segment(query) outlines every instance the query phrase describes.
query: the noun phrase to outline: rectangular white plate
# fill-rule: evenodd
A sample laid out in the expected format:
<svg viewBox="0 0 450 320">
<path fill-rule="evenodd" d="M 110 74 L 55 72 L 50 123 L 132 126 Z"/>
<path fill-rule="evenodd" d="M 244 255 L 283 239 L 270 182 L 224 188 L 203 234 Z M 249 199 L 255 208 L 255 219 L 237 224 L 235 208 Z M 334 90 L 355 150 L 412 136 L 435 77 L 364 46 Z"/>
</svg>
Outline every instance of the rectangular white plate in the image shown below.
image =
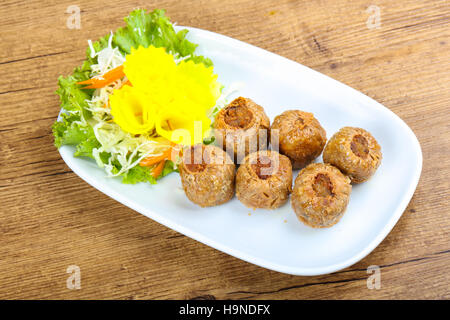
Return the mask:
<svg viewBox="0 0 450 320">
<path fill-rule="evenodd" d="M 271 120 L 286 109 L 297 109 L 312 112 L 326 130 L 328 138 L 343 126 L 361 127 L 372 133 L 382 147 L 383 161 L 377 172 L 368 182 L 354 186 L 346 213 L 338 224 L 328 229 L 313 229 L 305 226 L 297 220 L 289 202 L 279 209 L 273 211 L 248 209 L 235 198 L 223 205 L 210 208 L 201 208 L 188 201 L 182 190 L 179 175 L 175 172 L 164 178 L 156 185 L 145 184 L 131 185 L 121 184 L 120 180 L 107 178 L 103 170 L 98 168 L 93 160 L 73 157 L 74 148 L 67 146 L 60 148 L 61 157 L 73 171 L 91 185 L 112 198 L 150 218 L 187 236 L 238 258 L 272 270 L 297 275 L 314 275 L 330 273 L 352 265 L 370 253 L 387 235 L 399 219 L 413 195 L 421 173 L 422 157 L 420 146 L 413 132 L 401 119 L 385 107 L 361 93 L 337 81 L 293 61 L 237 40 L 210 32 L 189 27 L 189 40 L 199 44 L 198 52 L 212 59 L 220 82 L 226 86 L 238 81 L 246 84 L 236 95 L 249 97 L 264 107 Z"/>
</svg>

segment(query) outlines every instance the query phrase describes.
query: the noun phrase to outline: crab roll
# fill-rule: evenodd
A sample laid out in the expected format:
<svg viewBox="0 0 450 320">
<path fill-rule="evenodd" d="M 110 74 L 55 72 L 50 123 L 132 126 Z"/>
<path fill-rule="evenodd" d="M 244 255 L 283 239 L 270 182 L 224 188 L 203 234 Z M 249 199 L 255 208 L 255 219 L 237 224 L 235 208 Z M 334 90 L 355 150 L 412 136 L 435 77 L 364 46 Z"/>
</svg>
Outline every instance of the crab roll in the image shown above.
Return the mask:
<svg viewBox="0 0 450 320">
<path fill-rule="evenodd" d="M 236 197 L 246 206 L 252 208 L 257 208 L 274 209 L 279 207 L 287 201 L 292 189 L 292 167 L 289 159 L 275 151 L 264 150 L 249 154 L 244 160 L 237 171 L 236 180 Z"/>
<path fill-rule="evenodd" d="M 248 154 L 255 151 L 267 149 L 268 139 L 269 135 L 268 130 L 270 126 L 270 121 L 262 107 L 251 100 L 247 98 L 239 97 L 219 111 L 214 121 L 215 137 L 219 145 L 223 147 L 238 163 Z"/>
<path fill-rule="evenodd" d="M 301 170 L 295 180 L 294 187 L 291 199 L 291 205 L 299 220 L 310 227 L 317 228 L 322 228 L 331 227 L 339 221 L 344 213 L 348 204 L 350 195 L 352 188 L 349 178 L 343 174 L 335 167 L 328 164 L 318 163 L 314 163 Z"/>
<path fill-rule="evenodd" d="M 278 134 L 279 140 L 279 149 L 280 153 L 286 155 L 291 161 L 294 169 L 298 169 L 302 168 L 311 162 L 321 154 L 326 142 L 326 132 L 312 113 L 305 112 L 298 110 L 290 110 L 284 112 L 276 117 L 271 127 L 271 134 Z"/>
<path fill-rule="evenodd" d="M 186 195 L 190 201 L 202 207 L 207 207 L 219 205 L 228 201 L 233 197 L 235 188 L 235 166 L 229 155 L 220 148 L 210 145 L 203 145 L 200 144 L 184 149 L 179 168 L 182 186 Z"/>
<path fill-rule="evenodd" d="M 381 162 L 382 158 L 381 147 L 373 136 L 367 131 L 360 128 L 348 127 L 344 127 L 337 132 L 328 142 L 324 150 L 323 159 L 325 163 L 329 163 L 337 167 L 345 174 L 349 176 L 352 182 L 356 184 L 366 181 L 375 173 Z"/>
</svg>

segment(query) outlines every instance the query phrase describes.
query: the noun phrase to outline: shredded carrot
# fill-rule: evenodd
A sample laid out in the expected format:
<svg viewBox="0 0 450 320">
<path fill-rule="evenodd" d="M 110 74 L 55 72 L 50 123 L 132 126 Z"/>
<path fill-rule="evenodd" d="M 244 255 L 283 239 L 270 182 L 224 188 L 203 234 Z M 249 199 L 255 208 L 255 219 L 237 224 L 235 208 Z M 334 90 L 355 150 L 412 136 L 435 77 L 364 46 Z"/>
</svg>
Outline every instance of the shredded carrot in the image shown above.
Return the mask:
<svg viewBox="0 0 450 320">
<path fill-rule="evenodd" d="M 122 84 L 122 87 L 126 85 L 131 86 L 132 86 L 131 82 L 128 80 L 126 81 Z"/>
<path fill-rule="evenodd" d="M 156 156 L 151 156 L 147 157 L 140 161 L 140 165 L 143 166 L 149 166 L 153 165 L 170 157 L 171 149 L 172 148 L 168 148 L 167 150 L 162 153 L 162 155 Z"/>
<path fill-rule="evenodd" d="M 162 160 L 164 161 L 160 161 L 153 169 L 152 172 L 152 176 L 155 178 L 159 177 L 161 174 L 164 168 L 166 160 Z"/>
<path fill-rule="evenodd" d="M 167 152 L 165 152 L 162 155 L 158 156 L 148 157 L 140 161 L 140 165 L 143 166 L 150 166 L 160 162 L 168 158 L 168 156 Z"/>
<path fill-rule="evenodd" d="M 174 161 L 173 152 L 171 151 L 175 150 L 178 151 L 178 148 L 176 148 L 176 143 L 175 145 L 172 141 L 170 144 L 171 146 L 160 155 L 158 156 L 151 156 L 147 157 L 140 161 L 140 166 L 151 166 L 160 162 L 160 161 L 169 160 Z"/>
<path fill-rule="evenodd" d="M 84 85 L 88 85 L 82 89 L 94 89 L 101 88 L 115 81 L 124 77 L 125 77 L 125 73 L 123 71 L 123 67 L 122 65 L 120 66 L 115 68 L 109 71 L 102 76 L 98 77 L 95 77 L 85 81 L 77 82 L 77 84 Z"/>
</svg>

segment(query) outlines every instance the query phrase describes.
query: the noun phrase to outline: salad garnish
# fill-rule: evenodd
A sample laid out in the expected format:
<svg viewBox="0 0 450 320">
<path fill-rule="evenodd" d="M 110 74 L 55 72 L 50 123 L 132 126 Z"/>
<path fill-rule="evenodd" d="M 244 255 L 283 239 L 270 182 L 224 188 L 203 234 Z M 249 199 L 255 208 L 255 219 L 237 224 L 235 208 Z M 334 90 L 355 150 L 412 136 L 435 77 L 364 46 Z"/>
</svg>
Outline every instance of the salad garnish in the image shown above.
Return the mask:
<svg viewBox="0 0 450 320">
<path fill-rule="evenodd" d="M 140 9 L 132 12 L 125 18 L 126 26 L 118 29 L 95 42 L 88 41 L 86 60 L 67 77 L 59 77 L 57 93 L 60 97 L 62 110 L 59 119 L 53 124 L 53 132 L 56 146 L 69 145 L 75 146 L 74 156 L 90 157 L 111 177 L 121 177 L 123 183 L 149 182 L 153 184 L 160 178 L 176 170 L 176 155 L 181 146 L 213 140 L 209 132 L 211 122 L 215 114 L 225 103 L 225 98 L 221 95 L 222 87 L 217 81 L 217 76 L 213 72 L 213 64 L 209 58 L 194 54 L 197 45 L 186 39 L 187 29 L 176 32 L 163 10 L 155 10 L 150 13 Z M 194 123 L 201 124 L 200 129 Z"/>
</svg>

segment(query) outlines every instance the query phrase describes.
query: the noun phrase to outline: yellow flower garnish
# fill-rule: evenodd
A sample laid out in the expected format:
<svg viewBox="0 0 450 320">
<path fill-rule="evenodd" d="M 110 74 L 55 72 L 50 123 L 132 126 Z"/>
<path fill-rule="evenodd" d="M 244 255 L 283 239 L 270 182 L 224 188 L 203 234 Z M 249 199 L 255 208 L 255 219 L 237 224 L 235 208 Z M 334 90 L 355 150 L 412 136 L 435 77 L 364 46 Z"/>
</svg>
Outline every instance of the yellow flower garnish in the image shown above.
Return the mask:
<svg viewBox="0 0 450 320">
<path fill-rule="evenodd" d="M 114 91 L 110 98 L 111 112 L 115 121 L 124 131 L 134 134 L 144 134 L 155 128 L 157 134 L 173 142 L 188 145 L 201 142 L 209 130 L 211 121 L 207 116 L 208 111 L 213 108 L 220 95 L 220 86 L 212 67 L 207 68 L 201 63 L 197 64 L 192 61 L 183 61 L 176 65 L 173 55 L 166 53 L 164 48 L 151 47 L 145 48 L 132 49 L 123 66 L 123 70 L 132 86 L 126 86 Z"/>
<path fill-rule="evenodd" d="M 111 108 L 111 112 L 114 118 L 114 120 L 124 131 L 136 134 L 140 134 L 148 132 L 155 127 L 154 116 L 154 109 L 149 104 L 145 91 L 140 90 L 137 88 L 126 85 L 119 90 L 115 90 L 109 98 Z"/>
</svg>

